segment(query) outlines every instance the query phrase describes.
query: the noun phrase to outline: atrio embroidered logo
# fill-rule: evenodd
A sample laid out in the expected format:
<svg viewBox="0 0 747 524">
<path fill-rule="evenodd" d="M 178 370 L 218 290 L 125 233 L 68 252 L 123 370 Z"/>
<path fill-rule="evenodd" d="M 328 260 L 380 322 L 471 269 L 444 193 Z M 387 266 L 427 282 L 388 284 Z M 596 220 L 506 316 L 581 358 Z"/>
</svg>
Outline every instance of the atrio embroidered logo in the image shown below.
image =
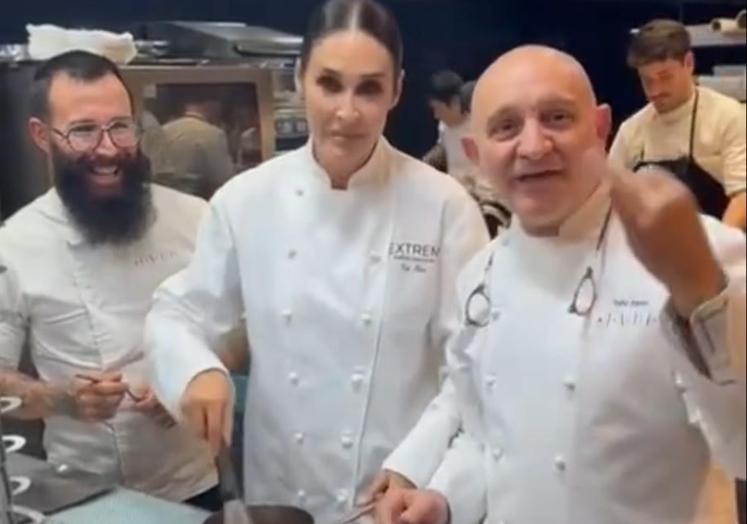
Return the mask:
<svg viewBox="0 0 747 524">
<path fill-rule="evenodd" d="M 401 268 L 405 271 L 413 271 L 421 273 L 425 273 L 427 269 L 426 267 L 435 264 L 440 256 L 441 247 L 436 245 L 408 242 L 390 243 L 389 254 L 390 258 L 401 263 Z"/>
<path fill-rule="evenodd" d="M 153 265 L 158 263 L 165 262 L 172 260 L 177 257 L 177 253 L 173 250 L 169 250 L 164 252 L 147 254 L 140 256 L 134 260 L 134 264 L 136 267 Z"/>
<path fill-rule="evenodd" d="M 660 312 L 651 307 L 650 301 L 645 299 L 625 299 L 615 298 L 610 308 L 597 316 L 596 323 L 602 327 L 646 327 L 658 325 L 660 321 Z"/>
</svg>

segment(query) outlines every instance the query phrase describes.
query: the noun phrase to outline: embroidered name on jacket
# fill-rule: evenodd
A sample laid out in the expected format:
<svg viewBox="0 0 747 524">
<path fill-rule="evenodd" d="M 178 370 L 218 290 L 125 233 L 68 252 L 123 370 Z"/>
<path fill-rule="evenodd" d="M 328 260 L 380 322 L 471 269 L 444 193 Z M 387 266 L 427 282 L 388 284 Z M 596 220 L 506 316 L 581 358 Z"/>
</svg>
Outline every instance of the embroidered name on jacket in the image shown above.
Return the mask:
<svg viewBox="0 0 747 524">
<path fill-rule="evenodd" d="M 427 269 L 426 266 L 431 266 L 435 264 L 440 256 L 441 247 L 436 245 L 408 242 L 395 242 L 390 244 L 389 253 L 390 258 L 401 263 L 401 268 L 405 271 L 411 271 L 424 273 Z"/>
<path fill-rule="evenodd" d="M 139 256 L 133 261 L 134 265 L 137 267 L 154 265 L 158 263 L 165 262 L 175 259 L 178 256 L 175 250 L 166 251 L 155 253 L 151 253 Z"/>
<path fill-rule="evenodd" d="M 600 312 L 596 316 L 596 321 L 597 325 L 608 328 L 613 327 L 625 328 L 628 327 L 647 327 L 659 325 L 661 312 L 659 310 L 652 308 L 650 301 L 646 299 L 615 298 L 609 306 L 601 308 Z"/>
</svg>

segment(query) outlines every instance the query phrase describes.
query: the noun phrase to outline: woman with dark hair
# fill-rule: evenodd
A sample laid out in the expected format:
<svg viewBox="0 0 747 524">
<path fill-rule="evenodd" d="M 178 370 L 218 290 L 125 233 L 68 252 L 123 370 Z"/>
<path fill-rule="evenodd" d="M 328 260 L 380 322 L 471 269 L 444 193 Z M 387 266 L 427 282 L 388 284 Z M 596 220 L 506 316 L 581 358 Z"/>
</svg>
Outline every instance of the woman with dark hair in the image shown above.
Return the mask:
<svg viewBox="0 0 747 524">
<path fill-rule="evenodd" d="M 304 508 L 319 521 L 335 521 L 352 508 L 388 456 L 415 423 L 438 389 L 445 348 L 458 326 L 453 291 L 458 270 L 488 240 L 483 221 L 475 204 L 457 182 L 393 148 L 382 136 L 389 112 L 396 106 L 402 87 L 402 45 L 399 29 L 391 14 L 373 0 L 330 0 L 312 17 L 298 72 L 312 137 L 306 146 L 232 179 L 211 201 L 211 213 L 202 226 L 194 259 L 186 270 L 165 282 L 157 293 L 147 326 L 158 394 L 170 411 L 218 449 L 227 433 L 233 397 L 227 371 L 213 351 L 224 336 L 245 321 L 251 352 L 244 434 L 246 498 L 248 504 L 285 504 Z M 433 473 L 425 462 L 400 466 L 414 484 L 423 484 Z"/>
</svg>

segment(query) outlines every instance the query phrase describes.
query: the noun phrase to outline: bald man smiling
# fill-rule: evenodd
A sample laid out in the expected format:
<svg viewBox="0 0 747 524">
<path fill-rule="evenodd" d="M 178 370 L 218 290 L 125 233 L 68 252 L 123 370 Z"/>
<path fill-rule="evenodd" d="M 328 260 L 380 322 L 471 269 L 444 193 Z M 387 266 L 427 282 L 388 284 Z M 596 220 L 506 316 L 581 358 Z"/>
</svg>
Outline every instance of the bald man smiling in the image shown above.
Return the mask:
<svg viewBox="0 0 747 524">
<path fill-rule="evenodd" d="M 378 524 L 502 524 L 733 524 L 735 520 L 727 482 L 722 490 L 705 489 L 716 476 L 715 465 L 732 477 L 745 477 L 745 244 L 743 235 L 699 214 L 694 198 L 682 184 L 655 169 L 636 174 L 612 171 L 604 157 L 610 125 L 610 108 L 599 104 L 583 67 L 572 57 L 547 47 L 525 46 L 501 56 L 481 77 L 474 97 L 471 157 L 508 201 L 517 218 L 509 230 L 470 262 L 457 283 L 463 314 L 460 338 L 449 350 L 450 380 L 413 432 L 385 466 L 392 479 L 404 477 L 423 490 L 391 487 L 377 505 Z"/>
</svg>

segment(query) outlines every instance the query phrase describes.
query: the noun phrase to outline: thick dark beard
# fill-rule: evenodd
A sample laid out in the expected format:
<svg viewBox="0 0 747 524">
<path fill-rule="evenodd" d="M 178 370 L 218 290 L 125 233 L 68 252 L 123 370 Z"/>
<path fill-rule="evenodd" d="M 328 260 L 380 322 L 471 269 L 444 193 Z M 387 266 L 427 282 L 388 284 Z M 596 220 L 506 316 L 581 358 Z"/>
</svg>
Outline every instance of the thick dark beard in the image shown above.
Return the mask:
<svg viewBox="0 0 747 524">
<path fill-rule="evenodd" d="M 98 161 L 89 157 L 71 159 L 57 148 L 53 148 L 52 155 L 54 170 L 54 183 L 60 197 L 75 225 L 81 232 L 87 242 L 93 245 L 106 244 L 122 245 L 131 243 L 141 238 L 147 230 L 153 218 L 152 198 L 150 185 L 151 177 L 150 163 L 147 157 L 139 150 L 136 155 L 120 157 L 114 161 L 122 173 L 122 190 L 120 194 L 107 197 L 99 197 L 91 194 L 87 182 L 87 175 Z"/>
</svg>

